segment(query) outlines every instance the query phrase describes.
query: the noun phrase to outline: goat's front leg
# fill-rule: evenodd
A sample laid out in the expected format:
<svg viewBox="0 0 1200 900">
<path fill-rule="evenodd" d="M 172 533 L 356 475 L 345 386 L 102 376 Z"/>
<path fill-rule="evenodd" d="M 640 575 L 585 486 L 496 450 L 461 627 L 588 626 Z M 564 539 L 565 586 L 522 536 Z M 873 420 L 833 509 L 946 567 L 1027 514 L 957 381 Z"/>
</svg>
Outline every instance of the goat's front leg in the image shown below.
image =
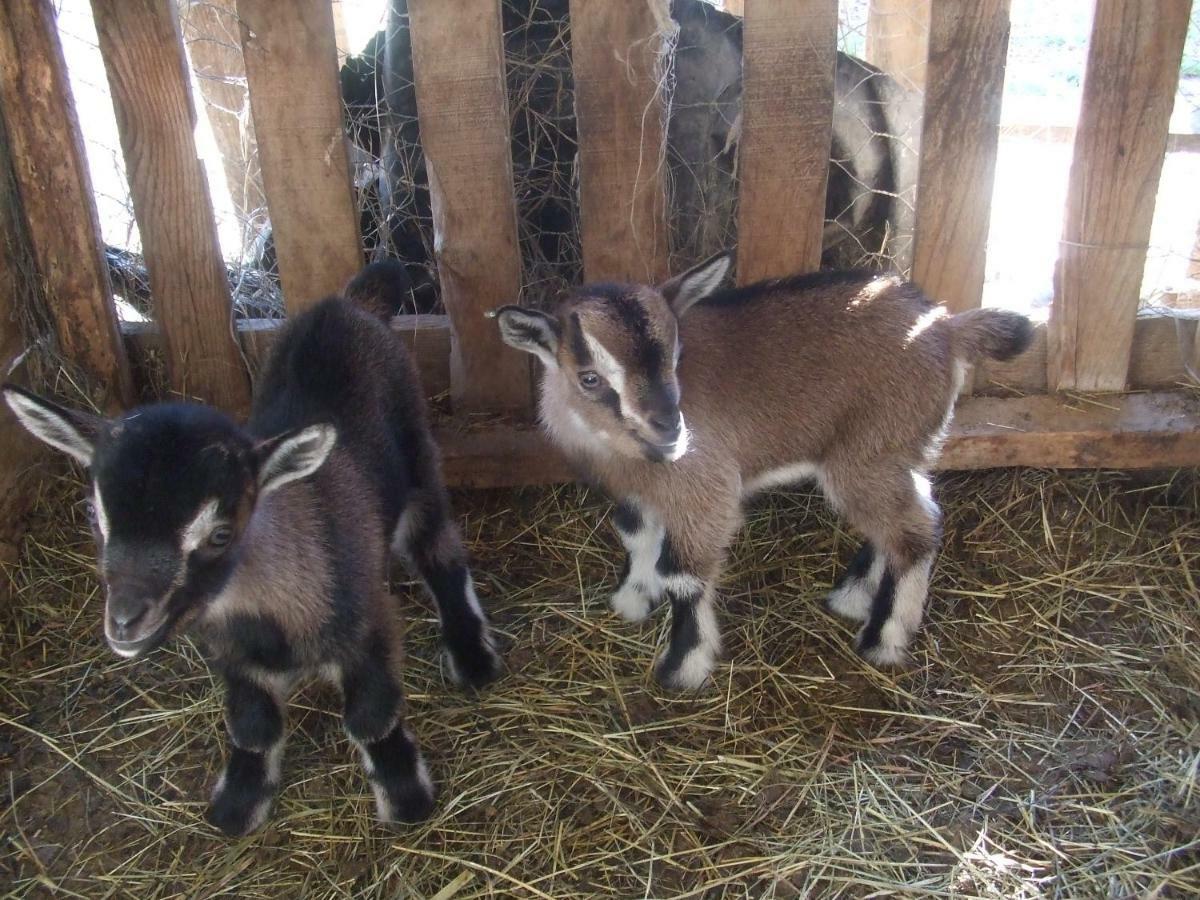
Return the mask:
<svg viewBox="0 0 1200 900">
<path fill-rule="evenodd" d="M 663 599 L 664 584 L 659 565 L 663 550 L 665 530 L 662 524 L 651 511 L 642 509 L 630 499 L 619 503 L 613 515 L 613 523 L 627 554 L 624 569 L 617 589 L 609 601 L 613 611 L 628 621 L 635 622 L 643 620 Z"/>
<path fill-rule="evenodd" d="M 402 519 L 394 541 L 395 545 L 426 585 L 436 604 L 447 665 L 452 680 L 457 684 L 480 688 L 497 678 L 502 668 L 487 618 L 476 595 L 466 553 L 458 528 L 451 518 L 448 501 L 441 490 L 425 489 L 411 501 Z"/>
<path fill-rule="evenodd" d="M 427 818 L 434 808 L 435 788 L 422 755 L 411 732 L 405 724 L 403 693 L 396 675 L 401 653 L 397 638 L 393 634 L 380 632 L 370 638 L 362 657 L 342 670 L 342 687 L 344 703 L 344 725 L 349 736 L 358 748 L 375 797 L 378 820 L 387 823 L 398 822 L 413 823 Z"/>
<path fill-rule="evenodd" d="M 214 788 L 207 815 L 209 822 L 226 834 L 232 836 L 245 835 L 259 828 L 267 819 L 279 782 L 284 743 L 285 716 L 284 712 L 285 690 L 281 684 L 268 688 L 244 671 L 232 670 L 224 674 L 226 690 L 226 724 L 230 742 L 229 759 Z"/>
<path fill-rule="evenodd" d="M 671 538 L 667 535 L 658 563 L 664 597 L 670 602 L 672 620 L 668 644 L 656 663 L 655 678 L 665 687 L 675 690 L 700 689 L 710 676 L 721 648 L 721 636 L 714 609 L 715 574 L 697 575 L 692 566 L 682 564 L 672 548 Z"/>
</svg>

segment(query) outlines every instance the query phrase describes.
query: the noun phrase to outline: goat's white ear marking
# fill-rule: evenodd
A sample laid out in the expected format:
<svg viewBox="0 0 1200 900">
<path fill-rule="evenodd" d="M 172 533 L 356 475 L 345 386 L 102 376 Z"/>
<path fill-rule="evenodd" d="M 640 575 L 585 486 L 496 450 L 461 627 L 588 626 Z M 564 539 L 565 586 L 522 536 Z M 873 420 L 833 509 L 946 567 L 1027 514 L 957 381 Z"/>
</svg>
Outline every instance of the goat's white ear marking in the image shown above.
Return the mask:
<svg viewBox="0 0 1200 900">
<path fill-rule="evenodd" d="M 85 466 L 90 466 L 94 452 L 95 441 L 102 419 L 86 412 L 66 409 L 15 386 L 8 385 L 2 390 L 6 401 L 24 427 L 37 438 L 71 456 Z"/>
<path fill-rule="evenodd" d="M 731 259 L 728 254 L 723 253 L 714 256 L 660 285 L 659 290 L 670 304 L 676 315 L 680 316 L 697 302 L 714 293 L 728 273 L 731 263 Z"/>
<path fill-rule="evenodd" d="M 337 432 L 333 425 L 322 424 L 307 427 L 301 430 L 268 440 L 259 446 L 262 456 L 258 480 L 261 493 L 265 495 L 292 481 L 306 477 L 316 471 L 326 460 L 337 441 Z"/>
<path fill-rule="evenodd" d="M 536 355 L 549 369 L 557 366 L 556 354 L 558 349 L 558 325 L 552 317 L 544 313 L 515 306 L 503 306 L 489 315 L 498 320 L 502 339 L 507 344 L 515 348 Z"/>
</svg>

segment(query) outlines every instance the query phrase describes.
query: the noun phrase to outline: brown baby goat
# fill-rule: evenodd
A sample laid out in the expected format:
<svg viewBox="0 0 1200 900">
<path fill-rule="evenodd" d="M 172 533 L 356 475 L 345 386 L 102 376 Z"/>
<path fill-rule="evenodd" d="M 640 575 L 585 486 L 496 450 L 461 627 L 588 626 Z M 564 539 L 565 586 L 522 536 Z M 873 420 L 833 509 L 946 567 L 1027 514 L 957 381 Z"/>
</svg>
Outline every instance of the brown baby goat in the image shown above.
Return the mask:
<svg viewBox="0 0 1200 900">
<path fill-rule="evenodd" d="M 1026 317 L 984 308 L 952 316 L 905 281 L 858 272 L 820 272 L 719 291 L 731 261 L 720 255 L 657 287 L 598 283 L 578 289 L 553 315 L 510 306 L 496 312 L 505 342 L 536 355 L 543 364 L 539 416 L 551 439 L 619 504 L 613 521 L 630 557 L 611 607 L 628 620 L 642 620 L 660 601 L 670 601 L 673 618 L 669 643 L 655 668 L 659 681 L 673 688 L 696 688 L 708 678 L 721 643 L 712 600 L 726 550 L 742 521 L 742 501 L 765 488 L 814 478 L 828 500 L 867 539 L 826 601 L 831 611 L 862 623 L 855 644 L 875 664 L 900 664 L 921 622 L 939 530 L 939 517 L 927 474 L 948 424 L 967 365 L 983 357 L 1006 360 L 1026 350 L 1033 331 Z"/>
</svg>

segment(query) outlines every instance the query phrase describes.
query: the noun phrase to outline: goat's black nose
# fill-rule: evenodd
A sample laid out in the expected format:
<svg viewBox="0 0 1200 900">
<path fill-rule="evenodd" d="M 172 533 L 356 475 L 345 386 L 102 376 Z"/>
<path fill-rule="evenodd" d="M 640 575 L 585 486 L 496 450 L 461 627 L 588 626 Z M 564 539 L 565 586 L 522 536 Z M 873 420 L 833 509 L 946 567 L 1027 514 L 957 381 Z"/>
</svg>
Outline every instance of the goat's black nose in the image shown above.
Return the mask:
<svg viewBox="0 0 1200 900">
<path fill-rule="evenodd" d="M 115 601 L 110 600 L 109 607 L 109 617 L 115 630 L 119 632 L 125 632 L 137 624 L 146 614 L 150 606 L 149 600 L 122 599 Z"/>
<path fill-rule="evenodd" d="M 678 408 L 667 412 L 653 413 L 647 418 L 650 424 L 665 440 L 673 440 L 679 437 L 681 426 L 681 417 Z"/>
</svg>

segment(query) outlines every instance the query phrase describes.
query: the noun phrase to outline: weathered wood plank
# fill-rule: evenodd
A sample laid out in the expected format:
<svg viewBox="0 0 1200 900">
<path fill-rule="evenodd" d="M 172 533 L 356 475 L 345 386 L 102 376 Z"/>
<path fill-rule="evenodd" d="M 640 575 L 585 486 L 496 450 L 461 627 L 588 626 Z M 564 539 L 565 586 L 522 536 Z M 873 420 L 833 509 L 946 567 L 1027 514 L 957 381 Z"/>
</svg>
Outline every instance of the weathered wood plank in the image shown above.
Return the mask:
<svg viewBox="0 0 1200 900">
<path fill-rule="evenodd" d="M 1041 396 L 1005 399 L 974 396 L 961 401 L 937 469 L 945 471 L 1018 466 L 1057 468 L 1156 468 L 1200 465 L 1200 397 L 1193 392 L 1163 392 L 1101 397 L 1096 399 Z M 537 430 L 508 427 L 473 431 L 443 431 L 436 434 L 442 447 L 446 480 L 452 486 L 482 488 L 557 483 L 576 477 L 564 459 Z"/>
<path fill-rule="evenodd" d="M 157 319 L 163 330 L 167 374 L 172 391 L 236 412 L 248 408 L 249 390 L 247 375 L 230 332 L 230 297 L 205 174 L 194 144 L 195 115 L 175 5 L 157 0 L 92 0 L 93 13 L 112 96 Z"/>
<path fill-rule="evenodd" d="M 22 306 L 32 303 L 42 281 L 37 274 L 28 229 L 22 215 L 9 139 L 4 116 L 0 114 L 0 373 L 3 380 L 25 384 L 25 368 L 21 363 L 28 338 L 22 331 Z M 30 477 L 30 469 L 50 456 L 49 448 L 29 435 L 4 403 L 0 403 L 0 567 L 16 563 L 18 543 L 25 530 L 25 516 L 33 506 L 39 479 Z M 0 602 L 4 602 L 10 579 L 0 577 Z M 0 51 L 7 51 L 4 37 L 0 39 Z M 0 19 L 0 29 L 8 25 Z M 0 17 L 5 15 L 0 5 Z"/>
<path fill-rule="evenodd" d="M 1064 468 L 1152 468 L 1200 465 L 1200 398 L 1193 392 L 1163 392 L 1094 398 L 1042 396 L 1008 399 L 977 397 L 960 402 L 949 439 L 936 468 L 950 470 L 1021 466 Z"/>
<path fill-rule="evenodd" d="M 1168 389 L 1189 382 L 1181 354 L 1179 337 L 1174 319 L 1168 316 L 1139 316 L 1135 324 L 1134 337 L 1129 369 L 1129 385 L 1136 389 Z M 975 392 L 980 393 L 1011 393 L 1045 394 L 1047 390 L 1047 325 L 1041 323 L 1035 327 L 1033 344 L 1024 354 L 1008 362 L 986 361 L 976 367 Z M 1186 344 L 1197 330 L 1195 322 L 1184 321 L 1182 327 Z"/>
<path fill-rule="evenodd" d="M 926 86 L 927 70 L 926 66 L 930 16 L 930 0 L 869 0 L 865 52 L 866 60 L 890 75 L 910 90 L 924 90 Z"/>
<path fill-rule="evenodd" d="M 1009 30 L 1009 0 L 978 0 L 968 5 L 955 0 L 933 0 L 929 10 L 928 74 L 917 193 L 913 279 L 926 293 L 955 312 L 978 307 L 982 300 L 987 242 Z"/>
<path fill-rule="evenodd" d="M 31 250 L 63 354 L 95 381 L 100 394 L 91 399 L 104 409 L 132 400 L 129 368 L 119 336 L 98 219 L 79 126 L 55 22 L 54 4 L 48 0 L 0 3 L 0 110 L 7 122 L 5 146 L 1 163 L 13 174 L 17 196 L 9 198 L 4 215 L 14 217 L 4 232 L 15 241 L 14 227 L 26 227 Z"/>
<path fill-rule="evenodd" d="M 571 42 L 580 166 L 580 227 L 585 279 L 655 283 L 668 276 L 669 256 L 666 204 L 662 90 L 660 56 L 664 48 L 661 30 L 668 21 L 665 3 L 614 4 L 608 0 L 570 0 Z"/>
<path fill-rule="evenodd" d="M 462 0 L 453 4 L 434 0 L 409 0 L 413 65 L 420 131 L 429 177 L 435 232 L 435 246 L 443 303 L 453 325 L 451 360 L 451 398 L 456 412 L 529 408 L 531 395 L 529 358 L 503 344 L 496 326 L 483 313 L 518 298 L 521 282 L 499 0 Z"/>
<path fill-rule="evenodd" d="M 221 158 L 227 186 L 234 208 L 243 219 L 256 213 L 265 214 L 265 200 L 252 121 L 248 113 L 249 101 L 235 0 L 185 0 L 181 5 L 181 23 L 189 58 Z"/>
<path fill-rule="evenodd" d="M 1049 383 L 1057 390 L 1119 391 L 1126 382 L 1137 306 L 1158 185 L 1192 0 L 1097 0 L 1071 171 L 1050 322 Z"/>
<path fill-rule="evenodd" d="M 742 284 L 799 271 L 815 270 L 820 263 L 831 138 L 837 10 L 836 0 L 746 0 L 743 37 L 743 113 L 738 168 L 740 178 L 737 275 Z"/>
<path fill-rule="evenodd" d="M 237 0 L 242 46 L 261 169 L 285 301 L 290 313 L 300 312 L 328 295 L 336 293 L 363 265 L 359 225 L 344 131 L 332 10 L 329 0 Z"/>
<path fill-rule="evenodd" d="M 434 397 L 449 390 L 450 327 L 447 317 L 435 315 L 395 316 L 390 325 L 404 340 L 417 366 L 427 396 Z M 252 319 L 238 321 L 238 337 L 252 373 L 260 371 L 280 331 L 281 320 Z M 154 323 L 125 323 L 121 330 L 135 366 L 146 367 L 149 353 L 162 350 L 161 333 Z"/>
</svg>

